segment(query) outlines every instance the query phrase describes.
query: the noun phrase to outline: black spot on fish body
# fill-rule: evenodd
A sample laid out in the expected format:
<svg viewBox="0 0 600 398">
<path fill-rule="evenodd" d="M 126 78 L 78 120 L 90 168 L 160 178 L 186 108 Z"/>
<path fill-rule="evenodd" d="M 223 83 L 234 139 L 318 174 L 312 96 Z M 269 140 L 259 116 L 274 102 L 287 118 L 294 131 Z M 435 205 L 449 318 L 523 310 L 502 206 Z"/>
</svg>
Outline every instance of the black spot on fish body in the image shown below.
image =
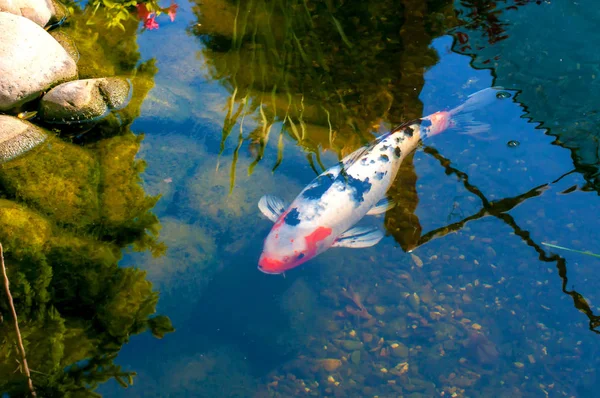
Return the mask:
<svg viewBox="0 0 600 398">
<path fill-rule="evenodd" d="M 364 194 L 369 192 L 371 188 L 372 184 L 369 182 L 369 178 L 367 178 L 363 181 L 359 179 L 355 178 L 348 174 L 347 179 L 347 183 L 349 187 L 353 190 L 352 196 L 357 206 L 364 201 Z"/>
<path fill-rule="evenodd" d="M 376 161 L 372 159 L 370 162 L 370 164 L 374 164 L 375 162 Z"/>
<path fill-rule="evenodd" d="M 380 149 L 380 151 L 386 151 L 389 147 L 389 145 L 383 145 Z"/>
<path fill-rule="evenodd" d="M 405 134 L 410 137 L 414 136 L 413 135 L 414 129 L 409 126 L 405 126 L 407 127 L 404 129 Z"/>
<path fill-rule="evenodd" d="M 404 139 L 404 137 L 400 136 L 396 138 L 396 142 L 397 144 L 401 143 Z"/>
<path fill-rule="evenodd" d="M 297 260 L 299 260 L 305 257 L 305 254 L 304 253 L 301 253 L 297 256 Z"/>
<path fill-rule="evenodd" d="M 334 175 L 327 173 L 329 174 L 322 175 L 318 177 L 312 187 L 304 191 L 303 197 L 310 200 L 315 200 L 320 199 L 325 192 L 330 188 L 334 181 Z M 343 170 L 339 173 L 341 174 L 345 171 Z"/>
<path fill-rule="evenodd" d="M 292 226 L 297 226 L 300 222 L 298 208 L 294 208 L 285 216 L 284 220 L 285 224 Z"/>
<path fill-rule="evenodd" d="M 377 180 L 381 181 L 385 175 L 387 173 L 381 172 L 375 172 L 375 174 L 374 178 Z"/>
<path fill-rule="evenodd" d="M 379 160 L 386 163 L 389 162 L 389 157 L 387 155 L 383 154 L 381 156 L 380 154 Z"/>
<path fill-rule="evenodd" d="M 420 124 L 422 127 L 426 127 L 426 128 L 431 126 L 432 124 L 432 122 L 430 120 L 426 119 L 422 119 Z"/>
<path fill-rule="evenodd" d="M 395 147 L 394 152 L 395 156 L 398 158 L 400 158 L 401 154 L 401 151 L 399 147 Z"/>
</svg>

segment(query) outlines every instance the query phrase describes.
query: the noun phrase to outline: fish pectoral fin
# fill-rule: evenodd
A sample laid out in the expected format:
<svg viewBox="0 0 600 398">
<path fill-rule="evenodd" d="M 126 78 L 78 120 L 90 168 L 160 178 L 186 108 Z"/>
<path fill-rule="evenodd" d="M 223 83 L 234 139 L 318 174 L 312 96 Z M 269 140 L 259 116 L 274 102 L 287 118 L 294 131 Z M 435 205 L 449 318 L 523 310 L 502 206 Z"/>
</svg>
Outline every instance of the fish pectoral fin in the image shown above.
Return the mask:
<svg viewBox="0 0 600 398">
<path fill-rule="evenodd" d="M 393 201 L 386 198 L 385 198 L 381 200 L 366 213 L 368 215 L 376 215 L 384 213 L 396 206 L 397 203 Z"/>
<path fill-rule="evenodd" d="M 332 247 L 361 248 L 370 247 L 375 245 L 383 238 L 384 234 L 378 227 L 353 227 L 348 230 L 339 236 L 333 244 Z"/>
<path fill-rule="evenodd" d="M 285 202 L 281 199 L 275 196 L 271 195 L 265 195 L 261 197 L 258 203 L 259 210 L 270 220 L 274 223 L 284 211 L 287 206 Z"/>
</svg>

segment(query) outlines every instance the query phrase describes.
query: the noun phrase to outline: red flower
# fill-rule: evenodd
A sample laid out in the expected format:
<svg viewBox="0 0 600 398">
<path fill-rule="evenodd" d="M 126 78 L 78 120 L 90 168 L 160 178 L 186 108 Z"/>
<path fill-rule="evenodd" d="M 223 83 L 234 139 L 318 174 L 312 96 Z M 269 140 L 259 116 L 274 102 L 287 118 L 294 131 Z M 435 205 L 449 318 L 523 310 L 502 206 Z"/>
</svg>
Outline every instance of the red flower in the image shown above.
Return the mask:
<svg viewBox="0 0 600 398">
<path fill-rule="evenodd" d="M 178 6 L 176 3 L 172 2 L 168 9 L 168 14 L 172 22 L 175 20 L 176 13 L 178 8 Z"/>
<path fill-rule="evenodd" d="M 146 19 L 144 22 L 144 26 L 148 29 L 150 30 L 154 29 L 158 29 L 159 27 L 158 23 L 155 21 L 155 17 L 154 13 L 151 13 Z"/>
<path fill-rule="evenodd" d="M 147 8 L 145 4 L 146 3 L 140 3 L 136 5 L 136 6 L 138 14 L 138 18 L 141 20 L 145 20 L 149 17 L 150 13 Z"/>
</svg>

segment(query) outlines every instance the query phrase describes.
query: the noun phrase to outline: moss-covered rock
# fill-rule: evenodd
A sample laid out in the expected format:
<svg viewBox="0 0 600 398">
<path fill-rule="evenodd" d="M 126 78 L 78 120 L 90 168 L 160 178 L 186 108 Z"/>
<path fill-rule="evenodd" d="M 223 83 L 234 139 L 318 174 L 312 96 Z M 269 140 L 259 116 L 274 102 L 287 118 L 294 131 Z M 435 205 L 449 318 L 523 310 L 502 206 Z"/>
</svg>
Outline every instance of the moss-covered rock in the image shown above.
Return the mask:
<svg viewBox="0 0 600 398">
<path fill-rule="evenodd" d="M 76 229 L 84 229 L 99 221 L 99 203 L 98 198 L 99 172 L 97 159 L 90 151 L 75 145 L 54 138 L 38 151 L 33 152 L 0 166 L 0 185 L 10 197 L 17 198 L 33 208 L 45 214 L 59 224 L 67 225 Z"/>
<path fill-rule="evenodd" d="M 18 257 L 27 252 L 44 252 L 48 241 L 52 234 L 52 224 L 45 217 L 14 202 L 6 200 L 0 200 L 0 239 L 7 254 Z"/>
</svg>

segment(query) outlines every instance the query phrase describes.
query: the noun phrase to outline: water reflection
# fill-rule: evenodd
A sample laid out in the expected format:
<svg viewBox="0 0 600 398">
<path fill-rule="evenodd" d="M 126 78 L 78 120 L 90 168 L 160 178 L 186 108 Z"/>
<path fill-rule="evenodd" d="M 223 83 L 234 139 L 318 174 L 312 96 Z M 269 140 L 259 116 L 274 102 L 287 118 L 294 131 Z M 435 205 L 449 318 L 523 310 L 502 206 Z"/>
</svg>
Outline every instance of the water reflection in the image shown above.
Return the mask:
<svg viewBox="0 0 600 398">
<path fill-rule="evenodd" d="M 127 383 L 127 372 L 138 372 L 135 386 L 126 390 L 111 381 L 98 390 L 109 396 L 193 395 L 204 396 L 390 395 L 429 396 L 442 394 L 463 396 L 582 395 L 594 385 L 596 353 L 573 305 L 587 313 L 591 327 L 597 327 L 593 292 L 584 291 L 597 284 L 593 266 L 569 267 L 569 283 L 587 278 L 576 290 L 566 285 L 566 261 L 539 249 L 538 241 L 579 238 L 579 247 L 594 241 L 594 230 L 577 233 L 577 226 L 586 223 L 581 214 L 562 211 L 575 205 L 583 213 L 594 211 L 576 173 L 568 174 L 572 162 L 538 130 L 521 118 L 523 112 L 511 102 L 485 115 L 498 139 L 490 142 L 451 134 L 414 155 L 418 170 L 406 161 L 388 195 L 401 204 L 385 214 L 385 228 L 390 234 L 374 250 L 328 253 L 284 279 L 265 276 L 255 270 L 261 242 L 269 223 L 259 219 L 256 202 L 267 191 L 283 196 L 296 192 L 324 168 L 373 138 L 373 132 L 429 112 L 457 105 L 465 94 L 490 85 L 485 72 L 473 72 L 464 58 L 448 53 L 438 39 L 433 43 L 442 60 L 441 76 L 433 74 L 438 55 L 429 47 L 435 37 L 455 22 L 449 2 L 404 1 L 393 3 L 328 5 L 324 3 L 201 3 L 188 18 L 206 46 L 201 53 L 211 67 L 208 81 L 199 78 L 201 63 L 194 59 L 194 39 L 165 28 L 165 36 L 142 35 L 138 42 L 160 61 L 145 64 L 158 83 L 134 128 L 152 133 L 143 139 L 126 134 L 93 134 L 80 148 L 57 141 L 60 151 L 41 152 L 44 159 L 81 156 L 82 164 L 60 163 L 66 171 L 57 175 L 91 198 L 92 209 L 82 207 L 76 196 L 46 199 L 28 195 L 26 207 L 13 207 L 20 186 L 12 180 L 11 215 L 21 209 L 36 228 L 22 233 L 24 221 L 7 232 L 26 237 L 12 246 L 34 248 L 47 261 L 66 261 L 56 291 L 69 314 L 70 342 L 88 344 L 57 365 L 76 364 L 71 377 L 60 379 L 65 390 L 82 381 L 88 390 L 114 374 Z M 141 266 L 162 294 L 160 309 L 174 320 L 178 332 L 158 344 L 148 336 L 138 336 L 122 349 L 123 332 L 135 333 L 152 324 L 144 319 L 157 302 L 150 286 L 135 268 L 116 269 L 122 246 L 140 239 L 127 240 L 130 216 L 144 221 L 134 231 L 157 226 L 148 212 L 154 201 L 132 185 L 140 170 L 132 160 L 137 153 L 149 163 L 144 176 L 147 192 L 164 195 L 154 209 L 160 216 L 168 255 L 155 258 L 148 253 L 127 255 L 122 264 Z M 93 292 L 81 302 L 75 302 L 70 277 Z M 80 172 L 103 186 L 96 191 L 81 181 Z M 558 268 L 567 297 L 552 285 Z M 154 321 L 155 332 L 169 330 L 165 317 Z M 47 348 L 41 327 L 30 338 Z M 224 98 L 217 95 L 211 78 L 227 90 Z M 75 206 L 51 206 L 48 202 L 72 200 Z M 100 335 L 101 346 L 79 337 Z M 59 233 L 47 250 L 42 242 Z M 26 279 L 48 284 L 47 273 L 45 277 Z M 139 80 L 149 89 L 155 79 Z M 507 147 L 509 140 L 522 142 L 518 147 Z M 77 229 L 77 239 L 62 236 Z M 26 172 L 18 175 L 33 187 Z M 86 258 L 91 265 L 76 266 Z"/>
<path fill-rule="evenodd" d="M 235 126 L 239 121 L 238 151 L 243 142 L 249 142 L 257 163 L 264 155 L 264 149 L 270 138 L 278 143 L 278 157 L 269 161 L 275 169 L 282 161 L 284 141 L 286 135 L 311 154 L 308 158 L 323 167 L 320 157 L 320 150 L 330 150 L 345 156 L 374 137 L 370 134 L 382 121 L 392 125 L 422 116 L 418 94 L 423 84 L 423 71 L 437 61 L 436 53 L 427 46 L 433 38 L 454 22 L 452 6 L 450 1 L 372 3 L 366 2 L 342 4 L 314 2 L 275 1 L 245 2 L 214 1 L 197 5 L 198 22 L 191 30 L 206 46 L 202 53 L 208 60 L 211 78 L 220 81 L 231 93 L 221 141 L 229 140 Z M 254 115 L 254 126 L 247 133 L 244 129 L 245 115 Z"/>
<path fill-rule="evenodd" d="M 256 222 L 256 201 L 264 192 L 297 192 L 312 176 L 303 154 L 307 151 L 315 174 L 369 140 L 382 119 L 388 124 L 404 120 L 400 106 L 386 119 L 386 103 L 362 97 L 359 91 L 336 92 L 335 85 L 353 88 L 355 78 L 347 74 L 329 83 L 329 74 L 342 73 L 351 61 L 361 66 L 361 54 L 354 54 L 354 30 L 345 28 L 353 16 L 336 17 L 344 36 L 325 10 L 318 14 L 328 22 L 324 46 L 331 46 L 327 57 L 343 57 L 337 53 L 349 52 L 353 56 L 323 72 L 326 90 L 321 90 L 301 57 L 308 52 L 307 37 L 284 16 L 288 8 L 259 3 L 267 11 L 224 2 L 199 5 L 196 11 L 200 25 L 190 29 L 200 34 L 207 47 L 202 53 L 211 66 L 210 75 L 228 89 L 219 131 L 204 135 L 207 151 L 196 151 L 203 161 L 188 161 L 191 151 L 160 147 L 160 139 L 167 137 L 178 147 L 194 144 L 194 133 L 182 140 L 180 132 L 157 138 L 151 143 L 162 156 L 168 152 L 183 154 L 186 171 L 174 170 L 181 184 L 166 188 L 171 198 L 164 211 L 196 230 L 214 238 L 200 244 L 216 262 L 196 275 L 189 267 L 183 273 L 197 278 L 186 291 L 198 288 L 198 294 L 190 298 L 192 310 L 181 308 L 181 297 L 173 296 L 170 305 L 186 323 L 187 331 L 177 335 L 188 344 L 171 344 L 163 352 L 181 372 L 153 366 L 145 380 L 165 390 L 186 393 L 241 395 L 238 385 L 266 394 L 288 396 L 309 393 L 327 395 L 424 394 L 537 394 L 543 389 L 572 394 L 581 379 L 574 375 L 552 385 L 553 373 L 577 361 L 592 360 L 572 341 L 580 335 L 566 333 L 556 322 L 557 313 L 566 324 L 575 325 L 574 317 L 549 288 L 541 300 L 535 282 L 545 283 L 538 268 L 538 254 L 510 234 L 527 230 L 513 228 L 505 214 L 517 220 L 516 211 L 549 198 L 542 186 L 557 179 L 567 170 L 545 170 L 529 161 L 527 150 L 545 150 L 551 146 L 515 113 L 500 109 L 492 122 L 495 132 L 511 131 L 490 144 L 472 140 L 441 141 L 425 158 L 417 152 L 418 173 L 411 167 L 401 174 L 389 194 L 404 198 L 404 204 L 386 214 L 386 228 L 406 248 L 416 248 L 412 256 L 406 256 L 388 239 L 379 250 L 362 251 L 352 256 L 327 253 L 296 275 L 267 282 L 254 269 L 258 253 L 256 232 L 268 224 Z M 437 241 L 426 241 L 449 223 L 457 223 L 473 214 L 481 217 L 477 223 L 461 223 L 458 230 Z M 436 158 L 469 176 L 467 185 L 446 177 Z M 473 87 L 435 93 L 451 102 Z M 407 101 L 407 115 L 422 116 L 422 103 Z M 382 63 L 383 75 L 398 73 L 391 61 L 370 57 Z M 230 376 L 234 372 L 237 385 L 229 388 L 213 377 Z M 157 187 L 165 177 L 156 168 L 150 176 Z M 404 10 L 405 15 L 418 15 L 422 2 Z M 412 97 L 413 86 L 397 91 L 399 98 Z M 295 63 L 267 61 L 286 53 Z M 435 79 L 439 88 L 461 79 Z M 419 25 L 424 19 L 404 18 L 404 23 Z M 512 139 L 522 143 L 517 149 L 505 146 Z M 269 46 L 269 41 L 288 43 L 286 48 Z M 427 48 L 433 36 L 414 46 Z M 198 256 L 192 251 L 182 252 L 182 258 Z M 449 105 L 428 99 L 429 106 Z M 573 183 L 568 175 L 556 184 Z M 293 88 L 282 89 L 286 76 Z M 344 108 L 338 96 L 354 106 Z M 541 310 L 538 303 L 543 302 L 552 310 Z M 457 202 L 448 212 L 440 208 Z M 272 23 L 270 15 L 278 16 L 278 23 Z M 484 217 L 497 209 L 497 217 Z M 267 171 L 278 166 L 274 177 Z M 278 36 L 269 40 L 267 30 Z M 485 199 L 477 198 L 475 186 Z M 183 381 L 174 387 L 172 379 Z M 222 314 L 242 314 L 234 318 Z"/>
<path fill-rule="evenodd" d="M 466 24 L 456 28 L 453 50 L 472 56 L 474 68 L 493 69 L 495 78 L 494 84 L 517 88 L 523 91 L 519 99 L 525 106 L 527 116 L 556 138 L 555 144 L 571 150 L 574 163 L 590 184 L 586 189 L 599 189 L 598 120 L 598 103 L 593 100 L 597 85 L 597 71 L 598 54 L 582 44 L 575 47 L 573 43 L 581 43 L 581 37 L 595 37 L 594 27 L 598 17 L 598 9 L 592 0 L 567 4 L 557 4 L 544 1 L 524 1 L 513 0 L 506 2 L 491 2 L 461 1 L 457 8 Z M 528 36 L 528 21 L 537 20 L 540 27 L 556 26 L 556 29 L 543 29 L 544 35 L 532 34 L 526 45 L 521 38 Z M 569 24 L 564 24 L 564 15 L 570 15 Z M 578 101 L 574 98 L 587 98 L 587 101 Z M 534 54 L 543 54 L 541 59 Z"/>
<path fill-rule="evenodd" d="M 211 78 L 220 81 L 230 93 L 220 147 L 222 153 L 227 139 L 236 142 L 230 173 L 232 190 L 237 176 L 236 162 L 244 142 L 255 159 L 249 168 L 249 173 L 263 157 L 269 141 L 278 148 L 276 158 L 264 159 L 275 169 L 283 162 L 284 147 L 291 141 L 307 152 L 307 160 L 317 176 L 326 168 L 321 160 L 322 154 L 332 150 L 340 159 L 373 139 L 382 124 L 384 131 L 407 120 L 422 117 L 422 105 L 418 97 L 424 82 L 423 71 L 437 62 L 437 54 L 428 46 L 432 39 L 457 22 L 450 1 L 398 1 L 376 4 L 367 2 L 346 4 L 311 2 L 243 2 L 215 1 L 201 4 L 195 7 L 199 22 L 190 29 L 206 44 L 202 54 L 207 60 Z M 417 206 L 416 177 L 410 155 L 404 162 L 389 194 L 399 205 L 388 217 L 397 240 L 407 249 L 414 246 L 415 232 L 421 228 L 414 212 Z"/>
<path fill-rule="evenodd" d="M 120 112 L 117 125 L 110 121 L 91 130 L 83 137 L 73 137 L 72 132 L 53 125 L 54 134 L 43 146 L 0 166 L 0 240 L 4 246 L 11 291 L 14 298 L 34 387 L 38 395 L 42 397 L 92 395 L 97 386 L 112 378 L 124 387 L 131 385 L 136 372 L 124 369 L 114 361 L 121 348 L 133 336 L 148 330 L 159 339 L 174 330 L 168 317 L 155 314 L 159 294 L 139 268 L 124 268 L 117 266 L 126 248 L 161 255 L 167 247 L 158 241 L 159 220 L 151 211 L 159 198 L 148 196 L 140 184 L 140 174 L 145 167 L 144 162 L 135 159 L 144 136 L 132 134 L 129 126 L 139 114 L 142 103 L 153 83 L 152 61 L 140 64 L 136 41 L 137 23 L 129 21 L 123 34 L 114 35 L 103 27 L 86 25 L 85 10 L 75 8 L 66 30 L 82 55 L 79 65 L 80 77 L 124 75 L 132 77 L 135 95 L 128 106 Z M 25 396 L 27 383 L 20 369 L 20 357 L 15 349 L 15 332 L 7 314 L 7 304 L 3 298 L 0 303 L 4 319 L 0 326 L 4 338 L 0 346 L 0 390 L 14 396 Z"/>
</svg>

